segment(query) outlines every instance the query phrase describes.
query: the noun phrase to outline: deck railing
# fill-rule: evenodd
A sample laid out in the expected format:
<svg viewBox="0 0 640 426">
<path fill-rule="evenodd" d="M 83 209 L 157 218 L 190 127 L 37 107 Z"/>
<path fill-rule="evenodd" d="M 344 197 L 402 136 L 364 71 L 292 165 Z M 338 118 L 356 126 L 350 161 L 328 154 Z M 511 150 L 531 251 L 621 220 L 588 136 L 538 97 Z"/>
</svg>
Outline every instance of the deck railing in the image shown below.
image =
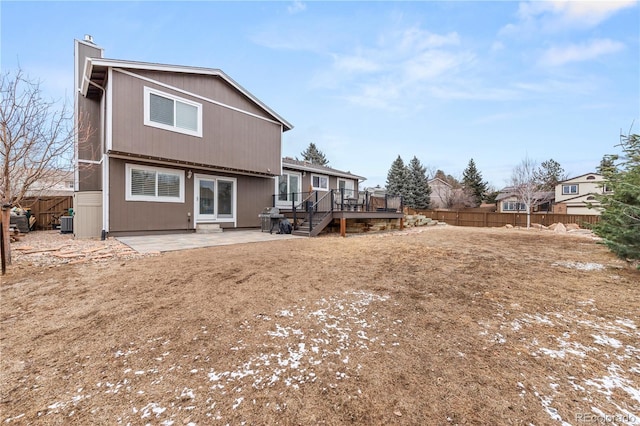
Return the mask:
<svg viewBox="0 0 640 426">
<path fill-rule="evenodd" d="M 375 196 L 366 190 L 361 192 L 354 190 L 342 188 L 323 191 L 300 192 L 284 194 L 276 194 L 272 196 L 272 205 L 292 211 L 294 223 L 299 219 L 306 218 L 311 227 L 329 212 L 403 212 L 403 201 L 401 196 L 393 195 Z"/>
<path fill-rule="evenodd" d="M 330 205 L 321 205 L 323 210 L 340 211 L 377 212 L 383 211 L 388 212 L 402 212 L 403 208 L 403 201 L 401 196 L 397 195 L 393 195 L 375 196 L 371 193 L 367 191 L 360 192 L 353 190 L 341 188 L 327 191 L 317 191 L 290 193 L 286 194 L 286 200 L 282 200 L 285 194 L 276 194 L 272 196 L 272 206 L 295 211 L 308 210 L 309 202 L 315 204 L 314 209 L 317 209 L 319 201 L 328 195 L 330 196 Z M 323 202 L 328 203 L 328 199 Z"/>
</svg>

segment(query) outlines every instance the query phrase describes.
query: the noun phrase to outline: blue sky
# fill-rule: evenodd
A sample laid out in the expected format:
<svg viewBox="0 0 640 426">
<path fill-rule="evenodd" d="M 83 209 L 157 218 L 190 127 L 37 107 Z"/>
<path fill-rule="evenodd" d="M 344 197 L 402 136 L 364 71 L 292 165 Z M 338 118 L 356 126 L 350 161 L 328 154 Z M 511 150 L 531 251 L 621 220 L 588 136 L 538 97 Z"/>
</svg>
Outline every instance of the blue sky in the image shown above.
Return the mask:
<svg viewBox="0 0 640 426">
<path fill-rule="evenodd" d="M 571 177 L 593 171 L 604 154 L 614 153 L 620 131 L 640 131 L 640 9 L 636 1 L 439 2 L 423 1 L 401 2 L 276 1 L 246 2 L 16 2 L 1 1 L 1 63 L 3 72 L 20 67 L 31 77 L 41 80 L 46 97 L 73 100 L 73 40 L 90 33 L 108 58 L 219 68 L 295 126 L 283 139 L 283 155 L 297 157 L 312 141 L 324 152 L 333 167 L 368 177 L 365 185 L 385 184 L 387 170 L 399 154 L 406 163 L 415 155 L 426 167 L 459 177 L 472 157 L 484 178 L 497 188 L 507 185 L 513 168 L 527 156 L 539 162 L 553 157 Z"/>
</svg>

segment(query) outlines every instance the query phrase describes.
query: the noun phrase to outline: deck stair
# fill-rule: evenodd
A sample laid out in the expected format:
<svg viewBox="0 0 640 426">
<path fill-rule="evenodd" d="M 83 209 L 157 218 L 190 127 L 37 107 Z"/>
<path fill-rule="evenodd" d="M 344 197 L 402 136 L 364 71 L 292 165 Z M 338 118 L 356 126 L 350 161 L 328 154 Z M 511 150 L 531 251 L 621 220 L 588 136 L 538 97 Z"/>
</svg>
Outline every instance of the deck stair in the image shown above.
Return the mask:
<svg viewBox="0 0 640 426">
<path fill-rule="evenodd" d="M 309 232 L 309 225 L 308 218 L 297 227 L 299 228 L 291 232 L 295 235 L 303 236 L 307 236 L 311 237 L 316 236 L 330 224 L 333 218 L 332 212 L 328 211 L 323 215 L 316 213 L 313 217 L 313 224 L 311 232 Z"/>
</svg>

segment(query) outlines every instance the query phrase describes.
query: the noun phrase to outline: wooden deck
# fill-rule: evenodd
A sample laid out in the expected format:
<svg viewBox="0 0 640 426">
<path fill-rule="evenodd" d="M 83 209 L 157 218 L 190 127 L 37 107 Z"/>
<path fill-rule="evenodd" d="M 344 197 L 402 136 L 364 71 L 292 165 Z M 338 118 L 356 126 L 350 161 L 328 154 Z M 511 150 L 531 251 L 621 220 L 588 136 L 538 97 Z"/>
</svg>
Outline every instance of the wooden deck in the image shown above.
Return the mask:
<svg viewBox="0 0 640 426">
<path fill-rule="evenodd" d="M 343 190 L 331 190 L 322 192 L 314 191 L 305 193 L 291 194 L 291 199 L 302 201 L 291 204 L 291 208 L 279 207 L 281 213 L 294 222 L 294 233 L 299 235 L 316 236 L 336 219 L 340 221 L 341 234 L 344 235 L 347 220 L 386 220 L 403 219 L 402 199 L 398 196 L 375 197 L 366 193 L 356 193 L 348 194 Z M 276 197 L 274 194 L 274 205 Z"/>
</svg>

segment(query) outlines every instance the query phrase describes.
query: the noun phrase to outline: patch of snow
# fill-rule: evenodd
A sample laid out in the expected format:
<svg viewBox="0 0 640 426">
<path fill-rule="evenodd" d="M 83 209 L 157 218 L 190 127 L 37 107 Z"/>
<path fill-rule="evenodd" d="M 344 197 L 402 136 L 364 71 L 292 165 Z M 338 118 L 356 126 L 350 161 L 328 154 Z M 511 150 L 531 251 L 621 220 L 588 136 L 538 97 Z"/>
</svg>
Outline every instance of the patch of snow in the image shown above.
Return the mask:
<svg viewBox="0 0 640 426">
<path fill-rule="evenodd" d="M 5 423 L 9 423 L 15 420 L 19 420 L 20 418 L 24 417 L 25 414 L 23 413 L 16 416 L 5 419 Z"/>
<path fill-rule="evenodd" d="M 243 402 L 244 398 L 245 397 L 240 397 L 236 399 L 232 407 L 233 411 L 234 410 Z"/>
<path fill-rule="evenodd" d="M 194 394 L 192 389 L 186 388 L 184 388 L 181 393 L 180 398 L 182 399 L 187 398 L 191 399 L 195 399 L 195 394 Z"/>
<path fill-rule="evenodd" d="M 153 414 L 157 418 L 164 412 L 166 411 L 166 408 L 162 407 L 159 404 L 151 402 L 153 403 L 149 403 L 145 406 L 140 409 L 142 412 L 141 418 L 143 419 L 149 417 Z"/>
<path fill-rule="evenodd" d="M 564 262 L 554 262 L 551 266 L 562 266 L 570 269 L 574 269 L 584 271 L 597 271 L 605 269 L 604 265 L 596 263 L 588 263 L 578 262 L 566 261 Z"/>
<path fill-rule="evenodd" d="M 635 329 L 637 328 L 633 320 L 628 319 L 617 319 L 615 322 L 633 330 L 637 330 Z"/>
<path fill-rule="evenodd" d="M 618 348 L 622 347 L 622 345 L 620 341 L 614 338 L 602 335 L 593 335 L 591 336 L 595 338 L 594 343 L 605 346 L 610 346 L 614 348 Z"/>
</svg>

